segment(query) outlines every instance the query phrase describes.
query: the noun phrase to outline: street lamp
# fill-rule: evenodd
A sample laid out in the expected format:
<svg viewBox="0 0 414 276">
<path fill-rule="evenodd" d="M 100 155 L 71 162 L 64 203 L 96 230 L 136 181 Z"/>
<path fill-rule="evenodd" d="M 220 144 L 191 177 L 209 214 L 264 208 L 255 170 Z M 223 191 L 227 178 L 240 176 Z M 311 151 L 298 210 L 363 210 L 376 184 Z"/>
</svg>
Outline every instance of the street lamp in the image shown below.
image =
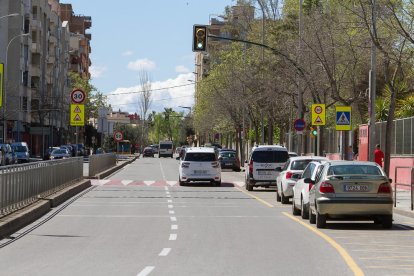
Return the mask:
<svg viewBox="0 0 414 276">
<path fill-rule="evenodd" d="M 3 110 L 3 143 L 6 143 L 7 135 L 7 129 L 6 110 L 6 102 L 7 96 L 6 98 L 7 93 L 8 77 L 8 54 L 9 48 L 12 42 L 18 38 L 21 37 L 25 37 L 29 36 L 29 33 L 23 33 L 25 34 L 20 34 L 13 37 L 9 42 L 6 49 L 6 56 L 4 68 L 4 73 L 5 79 L 4 77 L 5 83 L 4 87 L 3 104 L 2 108 Z"/>
</svg>

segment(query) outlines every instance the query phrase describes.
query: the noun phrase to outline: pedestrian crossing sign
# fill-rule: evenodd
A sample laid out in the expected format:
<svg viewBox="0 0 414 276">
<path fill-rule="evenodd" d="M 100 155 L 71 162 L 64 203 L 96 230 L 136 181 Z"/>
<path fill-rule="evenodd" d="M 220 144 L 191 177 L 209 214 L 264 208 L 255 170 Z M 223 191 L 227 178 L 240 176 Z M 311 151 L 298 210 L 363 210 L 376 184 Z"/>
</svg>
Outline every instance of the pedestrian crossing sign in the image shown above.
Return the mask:
<svg viewBox="0 0 414 276">
<path fill-rule="evenodd" d="M 73 126 L 84 126 L 85 122 L 84 121 L 84 104 L 71 104 L 70 111 L 70 125 Z"/>
<path fill-rule="evenodd" d="M 343 131 L 347 131 L 351 130 L 351 106 L 336 106 L 336 130 Z"/>
</svg>

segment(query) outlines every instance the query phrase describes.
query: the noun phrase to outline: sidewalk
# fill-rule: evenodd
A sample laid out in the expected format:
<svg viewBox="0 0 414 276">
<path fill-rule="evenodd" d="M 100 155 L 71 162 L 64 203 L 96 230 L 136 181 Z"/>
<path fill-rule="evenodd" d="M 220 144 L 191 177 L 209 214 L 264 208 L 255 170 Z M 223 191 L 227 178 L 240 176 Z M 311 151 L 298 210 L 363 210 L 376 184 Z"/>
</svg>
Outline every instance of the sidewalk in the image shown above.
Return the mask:
<svg viewBox="0 0 414 276">
<path fill-rule="evenodd" d="M 407 190 L 398 189 L 397 191 L 396 202 L 396 207 L 394 207 L 394 212 L 397 214 L 412 217 L 414 218 L 414 212 L 411 208 L 412 201 L 411 196 L 411 191 Z M 394 198 L 394 193 L 393 196 Z"/>
</svg>

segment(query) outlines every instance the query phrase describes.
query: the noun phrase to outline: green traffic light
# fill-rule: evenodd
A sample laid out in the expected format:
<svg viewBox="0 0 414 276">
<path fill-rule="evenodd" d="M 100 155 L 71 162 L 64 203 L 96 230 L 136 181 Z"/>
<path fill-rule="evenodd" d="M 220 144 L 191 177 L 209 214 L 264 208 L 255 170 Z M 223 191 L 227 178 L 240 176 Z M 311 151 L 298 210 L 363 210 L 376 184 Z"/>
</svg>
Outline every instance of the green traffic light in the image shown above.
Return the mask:
<svg viewBox="0 0 414 276">
<path fill-rule="evenodd" d="M 317 130 L 313 130 L 312 134 L 315 136 L 317 135 Z"/>
<path fill-rule="evenodd" d="M 203 48 L 203 44 L 204 43 L 200 42 L 197 44 L 197 48 L 202 49 Z"/>
</svg>

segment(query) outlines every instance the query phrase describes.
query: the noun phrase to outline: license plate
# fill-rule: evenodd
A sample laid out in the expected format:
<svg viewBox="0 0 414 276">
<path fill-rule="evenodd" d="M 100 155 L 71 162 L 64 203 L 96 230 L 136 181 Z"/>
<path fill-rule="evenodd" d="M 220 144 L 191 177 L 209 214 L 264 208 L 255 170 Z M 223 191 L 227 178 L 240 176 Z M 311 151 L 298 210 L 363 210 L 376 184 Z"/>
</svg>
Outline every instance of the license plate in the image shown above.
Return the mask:
<svg viewBox="0 0 414 276">
<path fill-rule="evenodd" d="M 344 191 L 347 192 L 368 192 L 369 190 L 368 186 L 366 185 L 344 185 Z"/>
<path fill-rule="evenodd" d="M 229 166 L 233 164 L 231 163 L 225 163 L 225 165 Z"/>
<path fill-rule="evenodd" d="M 194 170 L 194 174 L 196 175 L 200 175 L 207 174 L 207 171 L 205 170 Z"/>
<path fill-rule="evenodd" d="M 258 171 L 258 175 L 270 175 L 273 173 L 270 171 Z"/>
</svg>

